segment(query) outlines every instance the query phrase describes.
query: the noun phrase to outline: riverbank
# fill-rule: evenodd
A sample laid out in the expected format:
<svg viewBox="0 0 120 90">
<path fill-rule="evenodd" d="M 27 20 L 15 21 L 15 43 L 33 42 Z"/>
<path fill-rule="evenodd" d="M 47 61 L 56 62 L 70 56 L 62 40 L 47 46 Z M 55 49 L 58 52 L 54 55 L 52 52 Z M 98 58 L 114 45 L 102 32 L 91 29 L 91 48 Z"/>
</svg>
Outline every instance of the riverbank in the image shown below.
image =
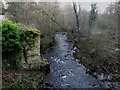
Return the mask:
<svg viewBox="0 0 120 90">
<path fill-rule="evenodd" d="M 16 71 L 14 70 L 9 71 L 3 70 L 2 73 L 2 88 L 38 88 L 43 85 L 39 83 L 45 82 L 44 81 L 44 79 L 46 76 L 50 71 L 50 67 L 48 63 L 44 61 L 42 62 L 40 66 L 33 69 L 24 70 L 26 69 Z M 43 86 L 42 88 L 44 88 Z"/>
<path fill-rule="evenodd" d="M 77 61 L 80 63 L 84 65 L 87 69 L 86 68 L 86 73 L 90 74 L 91 75 L 102 82 L 103 82 L 105 87 L 108 88 L 120 88 L 120 83 L 118 78 L 118 80 L 112 79 L 114 78 L 111 74 L 107 73 L 106 74 L 106 69 L 103 68 L 99 66 L 92 64 L 94 63 L 89 64 L 85 62 L 90 62 L 88 60 L 84 61 L 81 61 L 86 59 L 86 57 L 82 57 L 82 60 L 80 56 L 78 57 L 80 53 L 81 52 L 76 51 L 74 54 L 75 58 L 79 60 L 80 59 L 81 59 L 80 61 Z"/>
<path fill-rule="evenodd" d="M 87 69 L 87 73 L 91 74 L 92 75 L 97 79 L 98 79 L 104 83 L 105 87 L 110 88 L 120 88 L 119 86 L 120 86 L 119 68 L 119 66 L 118 56 L 116 55 L 119 55 L 117 50 L 116 52 L 116 47 L 117 47 L 115 43 L 115 40 L 111 40 L 107 34 L 106 33 L 108 32 L 100 33 L 102 32 L 97 33 L 97 31 L 94 31 L 89 39 L 85 37 L 82 37 L 78 43 L 74 43 L 74 46 L 78 46 L 81 48 L 78 48 L 75 50 L 74 57 L 78 59 L 79 59 L 79 63 L 82 63 Z"/>
</svg>

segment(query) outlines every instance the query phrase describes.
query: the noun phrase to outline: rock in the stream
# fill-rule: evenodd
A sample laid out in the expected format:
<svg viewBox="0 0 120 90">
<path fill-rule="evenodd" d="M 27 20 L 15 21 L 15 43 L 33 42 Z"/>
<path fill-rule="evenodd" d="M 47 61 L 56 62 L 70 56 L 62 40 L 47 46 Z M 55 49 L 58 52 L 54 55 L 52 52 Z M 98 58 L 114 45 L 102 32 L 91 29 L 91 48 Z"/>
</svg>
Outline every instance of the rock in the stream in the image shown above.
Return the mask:
<svg viewBox="0 0 120 90">
<path fill-rule="evenodd" d="M 111 82 L 105 82 L 105 87 L 108 88 L 113 88 L 113 86 Z"/>
<path fill-rule="evenodd" d="M 97 77 L 97 73 L 95 72 L 94 71 L 93 75 L 96 79 Z"/>
<path fill-rule="evenodd" d="M 45 83 L 46 86 L 50 86 L 50 83 L 48 82 Z"/>
<path fill-rule="evenodd" d="M 49 88 L 53 87 L 53 83 L 52 85 L 51 83 L 42 81 L 42 83 L 41 81 L 38 85 L 38 89 L 42 90 L 40 89 L 42 88 Z"/>
</svg>

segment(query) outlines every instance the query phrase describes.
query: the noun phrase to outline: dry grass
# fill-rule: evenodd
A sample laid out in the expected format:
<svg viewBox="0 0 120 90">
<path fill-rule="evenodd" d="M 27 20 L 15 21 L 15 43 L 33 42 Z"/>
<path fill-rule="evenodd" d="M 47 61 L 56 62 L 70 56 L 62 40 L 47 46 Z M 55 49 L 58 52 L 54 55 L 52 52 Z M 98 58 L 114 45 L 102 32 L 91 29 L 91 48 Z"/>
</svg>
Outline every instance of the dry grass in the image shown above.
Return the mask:
<svg viewBox="0 0 120 90">
<path fill-rule="evenodd" d="M 119 52 L 115 50 L 118 48 L 116 44 L 117 43 L 116 39 L 111 37 L 109 34 L 109 30 L 104 30 L 94 29 L 93 31 L 92 29 L 92 34 L 90 39 L 81 39 L 79 43 L 76 44 L 79 45 L 82 49 L 86 51 L 86 52 L 88 52 L 83 55 L 82 51 L 78 50 L 77 50 L 75 54 L 76 58 L 79 58 L 80 59 L 80 63 L 82 63 L 83 64 L 93 72 L 104 73 L 108 73 L 106 74 L 110 73 L 114 75 L 120 75 L 120 61 L 118 61 L 118 56 Z"/>
</svg>

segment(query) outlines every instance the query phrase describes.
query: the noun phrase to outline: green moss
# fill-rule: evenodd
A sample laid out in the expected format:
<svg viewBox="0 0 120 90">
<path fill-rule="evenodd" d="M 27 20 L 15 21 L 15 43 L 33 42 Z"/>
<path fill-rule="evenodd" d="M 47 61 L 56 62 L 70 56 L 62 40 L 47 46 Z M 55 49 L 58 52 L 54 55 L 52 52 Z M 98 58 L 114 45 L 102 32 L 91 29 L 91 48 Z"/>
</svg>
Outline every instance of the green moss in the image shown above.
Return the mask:
<svg viewBox="0 0 120 90">
<path fill-rule="evenodd" d="M 40 36 L 40 34 L 41 34 L 39 30 L 36 29 L 26 28 L 26 30 L 22 33 L 26 36 L 23 38 L 23 42 L 25 39 L 25 42 L 29 45 L 30 49 L 29 47 L 30 50 L 33 46 L 34 47 L 35 42 L 38 36 Z"/>
<path fill-rule="evenodd" d="M 41 34 L 39 30 L 35 29 L 27 29 L 27 31 L 25 32 L 27 32 L 34 35 L 35 36 L 39 36 Z"/>
</svg>

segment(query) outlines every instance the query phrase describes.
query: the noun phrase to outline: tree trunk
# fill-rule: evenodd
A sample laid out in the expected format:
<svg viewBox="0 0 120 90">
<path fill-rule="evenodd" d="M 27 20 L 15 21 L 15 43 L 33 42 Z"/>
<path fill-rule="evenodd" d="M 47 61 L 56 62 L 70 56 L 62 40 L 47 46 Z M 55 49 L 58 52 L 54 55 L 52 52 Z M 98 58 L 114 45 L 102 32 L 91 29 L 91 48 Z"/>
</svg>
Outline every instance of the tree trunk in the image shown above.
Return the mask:
<svg viewBox="0 0 120 90">
<path fill-rule="evenodd" d="M 73 7 L 76 19 L 76 30 L 78 38 L 80 35 L 80 25 L 79 16 L 80 12 L 81 11 L 77 12 L 77 6 L 75 2 L 73 2 Z M 79 9 L 80 11 L 80 7 L 79 5 Z"/>
</svg>

